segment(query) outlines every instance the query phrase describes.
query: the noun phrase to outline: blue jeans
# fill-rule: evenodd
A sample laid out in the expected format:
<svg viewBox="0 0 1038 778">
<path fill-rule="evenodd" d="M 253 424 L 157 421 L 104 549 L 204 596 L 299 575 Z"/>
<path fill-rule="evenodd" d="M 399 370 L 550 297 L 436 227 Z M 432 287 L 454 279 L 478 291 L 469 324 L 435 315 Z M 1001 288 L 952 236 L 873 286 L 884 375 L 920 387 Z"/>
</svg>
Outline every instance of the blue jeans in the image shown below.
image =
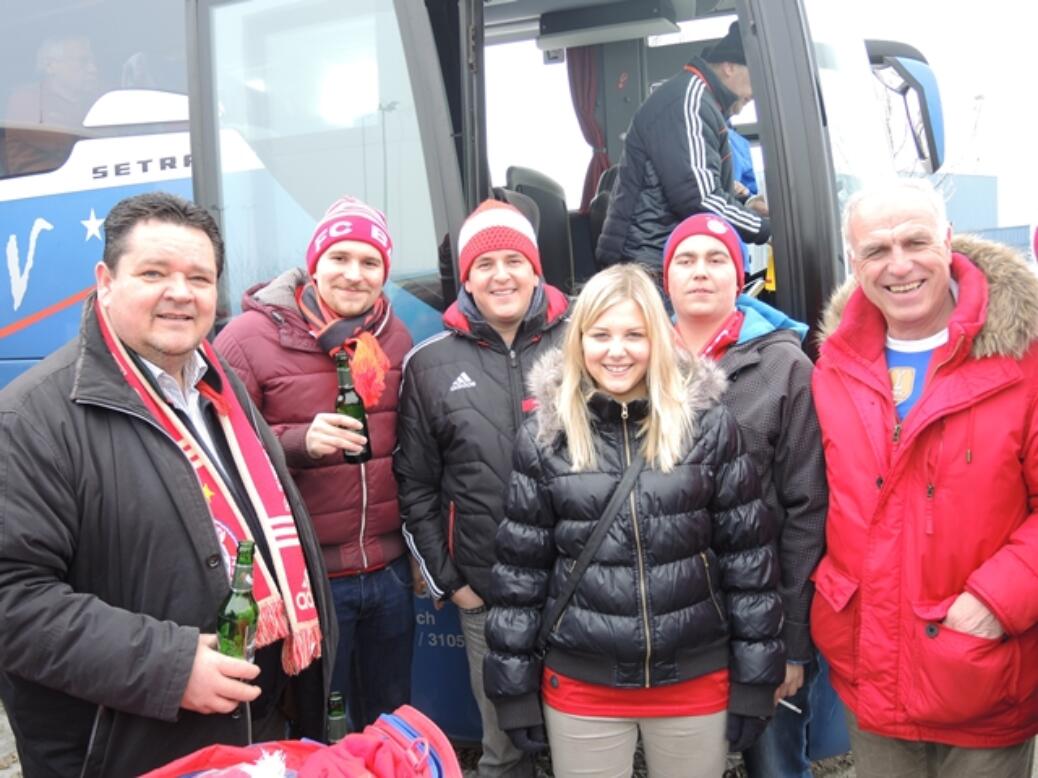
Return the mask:
<svg viewBox="0 0 1038 778">
<path fill-rule="evenodd" d="M 817 659 L 804 666 L 804 683 L 798 692 L 786 700 L 802 710 L 804 714 L 799 714 L 781 705 L 777 706 L 774 717 L 761 737 L 747 750 L 743 752 L 743 758 L 749 778 L 812 778 L 811 765 L 808 756 L 808 726 L 810 721 L 809 692 L 818 674 Z"/>
<path fill-rule="evenodd" d="M 373 722 L 384 712 L 391 712 L 401 705 L 409 703 L 411 692 L 411 670 L 415 625 L 413 594 L 408 558 L 405 554 L 384 568 L 373 572 L 329 579 L 339 628 L 339 641 L 330 689 L 341 691 L 346 701 L 352 729 L 356 731 Z"/>
</svg>

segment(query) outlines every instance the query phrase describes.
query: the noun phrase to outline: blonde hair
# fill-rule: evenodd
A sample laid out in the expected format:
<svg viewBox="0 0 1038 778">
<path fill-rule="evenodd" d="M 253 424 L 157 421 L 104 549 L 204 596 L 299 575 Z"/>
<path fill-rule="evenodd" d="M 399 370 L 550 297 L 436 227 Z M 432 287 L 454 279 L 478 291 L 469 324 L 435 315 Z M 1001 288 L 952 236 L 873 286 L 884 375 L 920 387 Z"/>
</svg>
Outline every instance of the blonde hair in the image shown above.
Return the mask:
<svg viewBox="0 0 1038 778">
<path fill-rule="evenodd" d="M 638 431 L 642 452 L 648 464 L 663 472 L 669 472 L 680 459 L 692 431 L 691 413 L 685 401 L 686 379 L 679 367 L 671 323 L 666 314 L 660 294 L 645 270 L 632 262 L 612 266 L 589 279 L 573 306 L 563 346 L 563 366 L 558 405 L 561 424 L 565 434 L 573 471 L 583 471 L 597 468 L 597 458 L 587 402 L 597 389 L 586 370 L 582 342 L 584 333 L 610 308 L 627 301 L 635 302 L 644 317 L 651 351 L 645 378 L 649 410 Z"/>
</svg>

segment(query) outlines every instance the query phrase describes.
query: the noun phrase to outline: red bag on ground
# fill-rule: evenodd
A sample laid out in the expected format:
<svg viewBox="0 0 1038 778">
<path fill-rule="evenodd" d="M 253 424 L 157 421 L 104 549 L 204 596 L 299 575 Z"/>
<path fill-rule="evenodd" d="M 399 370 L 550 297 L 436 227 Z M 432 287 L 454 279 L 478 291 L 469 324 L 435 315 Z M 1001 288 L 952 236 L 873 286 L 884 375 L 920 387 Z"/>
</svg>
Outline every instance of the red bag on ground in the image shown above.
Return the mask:
<svg viewBox="0 0 1038 778">
<path fill-rule="evenodd" d="M 332 747 L 310 741 L 275 741 L 244 747 L 217 745 L 206 747 L 146 774 L 142 778 L 244 778 L 257 775 L 255 768 L 259 761 L 283 758 L 286 778 L 462 778 L 462 773 L 454 751 L 443 732 L 429 719 L 413 707 L 404 705 L 391 714 L 384 714 L 360 733 L 352 733 Z"/>
<path fill-rule="evenodd" d="M 453 748 L 441 730 L 421 712 L 411 706 L 403 705 L 392 714 L 382 714 L 376 722 L 366 727 L 363 732 L 350 734 L 339 743 L 315 753 L 308 758 L 299 772 L 300 778 L 354 778 L 361 775 L 370 775 L 376 778 L 462 778 L 462 773 Z M 357 759 L 361 760 L 367 773 L 355 773 Z"/>
<path fill-rule="evenodd" d="M 287 775 L 295 776 L 305 762 L 313 753 L 328 749 L 323 744 L 311 741 L 286 740 L 261 743 L 245 747 L 216 744 L 198 750 L 145 774 L 142 778 L 228 778 L 244 778 L 253 774 L 242 768 L 255 765 L 261 760 L 277 754 L 283 755 Z"/>
</svg>

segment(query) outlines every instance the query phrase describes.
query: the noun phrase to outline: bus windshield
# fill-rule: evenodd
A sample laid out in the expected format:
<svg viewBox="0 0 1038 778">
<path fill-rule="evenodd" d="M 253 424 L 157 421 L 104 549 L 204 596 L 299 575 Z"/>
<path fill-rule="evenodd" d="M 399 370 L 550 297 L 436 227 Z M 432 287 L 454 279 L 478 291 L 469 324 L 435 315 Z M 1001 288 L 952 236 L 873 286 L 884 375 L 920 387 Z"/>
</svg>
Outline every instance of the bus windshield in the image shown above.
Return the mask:
<svg viewBox="0 0 1038 778">
<path fill-rule="evenodd" d="M 876 81 L 871 71 L 864 40 L 854 34 L 846 23 L 846 8 L 821 0 L 806 0 L 804 6 L 814 50 L 832 154 L 838 203 L 840 209 L 852 193 L 874 181 L 894 174 L 894 169 L 889 130 L 876 91 Z"/>
</svg>

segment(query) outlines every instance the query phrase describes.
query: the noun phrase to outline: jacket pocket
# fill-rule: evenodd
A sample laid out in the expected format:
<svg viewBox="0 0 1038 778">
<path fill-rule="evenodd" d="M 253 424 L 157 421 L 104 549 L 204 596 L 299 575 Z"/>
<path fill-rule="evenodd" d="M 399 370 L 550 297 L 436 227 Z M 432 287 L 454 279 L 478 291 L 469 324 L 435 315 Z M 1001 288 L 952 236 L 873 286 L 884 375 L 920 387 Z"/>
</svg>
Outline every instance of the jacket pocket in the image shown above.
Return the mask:
<svg viewBox="0 0 1038 778">
<path fill-rule="evenodd" d="M 847 682 L 855 682 L 858 647 L 859 613 L 858 583 L 838 568 L 827 554 L 821 561 L 811 577 L 816 586 L 816 595 L 813 599 L 811 613 L 811 634 L 816 645 L 828 662 L 832 672 Z"/>
<path fill-rule="evenodd" d="M 1015 705 L 1020 691 L 1021 656 L 1018 638 L 986 639 L 950 629 L 936 619 L 946 613 L 950 600 L 942 604 L 913 602 L 911 631 L 908 639 L 909 659 L 909 681 L 904 701 L 906 712 L 912 721 L 919 724 L 940 726 L 963 725 L 1003 713 Z"/>
</svg>

